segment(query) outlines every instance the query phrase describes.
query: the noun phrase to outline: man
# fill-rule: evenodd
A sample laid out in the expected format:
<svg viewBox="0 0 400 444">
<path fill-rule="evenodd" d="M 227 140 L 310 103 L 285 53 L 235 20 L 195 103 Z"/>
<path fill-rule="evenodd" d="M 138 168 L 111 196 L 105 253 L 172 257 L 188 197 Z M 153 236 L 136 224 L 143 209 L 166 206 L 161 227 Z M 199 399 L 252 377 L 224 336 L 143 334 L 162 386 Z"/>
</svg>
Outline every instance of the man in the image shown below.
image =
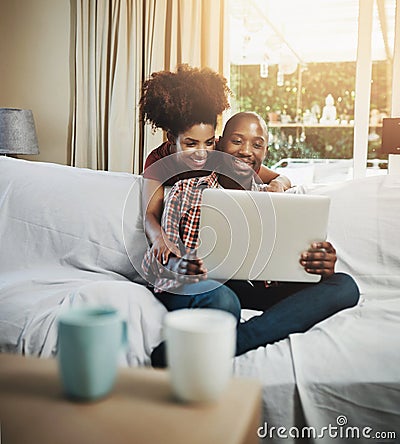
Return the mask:
<svg viewBox="0 0 400 444">
<path fill-rule="evenodd" d="M 305 332 L 315 324 L 343 309 L 356 305 L 359 297 L 359 291 L 352 277 L 342 273 L 335 273 L 336 251 L 330 242 L 315 243 L 298 259 L 308 273 L 322 275 L 321 281 L 315 284 L 250 282 L 246 281 L 229 281 L 223 285 L 207 278 L 207 272 L 201 259 L 196 258 L 193 254 L 197 247 L 199 226 L 199 216 L 203 189 L 211 188 L 247 189 L 265 191 L 264 186 L 259 184 L 255 172 L 259 170 L 267 152 L 268 133 L 265 121 L 255 113 L 244 112 L 234 115 L 227 123 L 218 147 L 223 153 L 223 165 L 208 176 L 183 180 L 176 183 L 168 196 L 162 218 L 162 225 L 169 240 L 180 248 L 182 257 L 171 256 L 165 267 L 159 265 L 148 250 L 143 261 L 143 271 L 153 285 L 153 293 L 170 311 L 183 308 L 216 308 L 231 312 L 238 319 L 236 356 L 249 350 L 278 341 L 293 333 Z M 165 348 L 162 342 L 152 353 L 152 365 L 158 367 L 165 367 Z M 241 307 L 263 310 L 262 314 L 244 322 L 239 322 Z"/>
</svg>

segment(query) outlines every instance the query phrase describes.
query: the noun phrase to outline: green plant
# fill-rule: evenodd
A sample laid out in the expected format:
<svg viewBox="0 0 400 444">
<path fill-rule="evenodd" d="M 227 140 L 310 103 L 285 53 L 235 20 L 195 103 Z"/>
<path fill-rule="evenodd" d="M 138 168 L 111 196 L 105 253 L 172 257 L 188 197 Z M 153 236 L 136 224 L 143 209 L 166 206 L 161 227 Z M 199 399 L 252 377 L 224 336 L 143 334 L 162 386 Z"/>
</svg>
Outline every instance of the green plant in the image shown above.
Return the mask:
<svg viewBox="0 0 400 444">
<path fill-rule="evenodd" d="M 260 78 L 259 65 L 231 65 L 231 88 L 234 93 L 233 107 L 234 111 L 242 111 L 249 110 L 257 112 L 268 121 L 268 113 L 274 111 L 290 115 L 292 120 L 302 115 L 306 109 L 310 109 L 316 104 L 322 109 L 325 104 L 325 98 L 330 93 L 334 96 L 338 119 L 349 120 L 354 119 L 355 62 L 344 62 L 342 63 L 310 63 L 305 67 L 299 67 L 295 73 L 285 76 L 283 86 L 277 86 L 277 66 L 270 66 L 268 78 Z M 306 128 L 303 134 L 298 128 L 283 129 L 275 128 L 270 128 L 269 154 L 267 161 L 268 166 L 285 157 L 334 158 L 351 158 L 353 150 L 353 129 L 348 127 L 336 128 Z M 388 84 L 386 62 L 382 61 L 373 63 L 373 81 L 371 89 L 371 107 L 387 112 L 388 100 L 387 96 Z M 374 141 L 369 143 L 369 156 L 385 158 L 380 152 L 379 141 Z M 301 84 L 299 84 L 299 68 L 301 71 Z M 300 102 L 300 109 L 296 108 Z"/>
</svg>

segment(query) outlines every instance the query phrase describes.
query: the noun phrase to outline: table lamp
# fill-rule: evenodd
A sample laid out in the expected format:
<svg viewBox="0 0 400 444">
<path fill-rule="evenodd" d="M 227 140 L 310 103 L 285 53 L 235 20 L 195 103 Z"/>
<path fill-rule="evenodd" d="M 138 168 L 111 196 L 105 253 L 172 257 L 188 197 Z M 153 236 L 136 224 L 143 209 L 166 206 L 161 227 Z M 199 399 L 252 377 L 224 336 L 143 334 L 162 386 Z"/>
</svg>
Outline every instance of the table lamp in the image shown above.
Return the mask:
<svg viewBox="0 0 400 444">
<path fill-rule="evenodd" d="M 12 108 L 0 108 L 0 154 L 39 154 L 39 150 L 33 115 L 31 110 L 18 109 Z"/>
</svg>

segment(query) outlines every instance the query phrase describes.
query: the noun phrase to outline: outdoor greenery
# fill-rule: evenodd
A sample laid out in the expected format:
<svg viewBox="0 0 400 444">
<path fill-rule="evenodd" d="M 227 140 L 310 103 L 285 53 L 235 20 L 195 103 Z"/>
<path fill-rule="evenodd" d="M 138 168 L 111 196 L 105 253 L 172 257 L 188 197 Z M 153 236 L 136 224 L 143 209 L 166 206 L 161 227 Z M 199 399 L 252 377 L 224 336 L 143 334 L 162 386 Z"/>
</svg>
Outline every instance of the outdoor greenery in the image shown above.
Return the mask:
<svg viewBox="0 0 400 444">
<path fill-rule="evenodd" d="M 302 122 L 304 116 L 312 109 L 319 120 L 327 94 L 333 94 L 338 119 L 349 122 L 354 119 L 354 95 L 356 66 L 352 61 L 342 63 L 311 63 L 304 67 L 299 67 L 293 74 L 285 75 L 283 85 L 277 87 L 277 65 L 269 66 L 268 77 L 261 78 L 259 65 L 231 65 L 231 87 L 235 95 L 233 106 L 234 111 L 252 110 L 263 116 L 269 122 L 271 112 L 275 112 L 283 120 L 283 115 L 292 122 Z M 299 158 L 351 158 L 353 149 L 353 127 L 337 125 L 337 127 L 323 128 L 270 128 L 269 149 L 267 164 L 272 165 L 284 157 Z M 373 66 L 373 82 L 371 86 L 371 108 L 388 113 L 386 93 L 388 89 L 386 62 L 375 62 Z M 369 158 L 384 157 L 380 152 L 380 138 L 369 143 Z M 376 131 L 379 136 L 380 128 Z"/>
</svg>

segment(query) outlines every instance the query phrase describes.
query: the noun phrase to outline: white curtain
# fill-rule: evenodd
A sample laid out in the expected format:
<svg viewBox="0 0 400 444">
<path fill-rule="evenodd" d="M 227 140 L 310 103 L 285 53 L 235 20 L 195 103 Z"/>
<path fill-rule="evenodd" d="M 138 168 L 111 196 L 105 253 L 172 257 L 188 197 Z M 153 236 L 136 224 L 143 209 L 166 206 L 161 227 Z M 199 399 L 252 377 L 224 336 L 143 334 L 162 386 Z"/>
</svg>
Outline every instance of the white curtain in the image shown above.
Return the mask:
<svg viewBox="0 0 400 444">
<path fill-rule="evenodd" d="M 71 138 L 71 163 L 76 166 L 114 171 L 141 172 L 146 154 L 162 140 L 162 133 L 152 134 L 148 127 L 143 130 L 138 113 L 141 83 L 153 72 L 164 69 L 174 69 L 179 62 L 201 67 L 208 66 L 224 74 L 227 65 L 224 59 L 225 9 L 224 0 L 71 0 L 73 22 L 73 83 Z"/>
</svg>

